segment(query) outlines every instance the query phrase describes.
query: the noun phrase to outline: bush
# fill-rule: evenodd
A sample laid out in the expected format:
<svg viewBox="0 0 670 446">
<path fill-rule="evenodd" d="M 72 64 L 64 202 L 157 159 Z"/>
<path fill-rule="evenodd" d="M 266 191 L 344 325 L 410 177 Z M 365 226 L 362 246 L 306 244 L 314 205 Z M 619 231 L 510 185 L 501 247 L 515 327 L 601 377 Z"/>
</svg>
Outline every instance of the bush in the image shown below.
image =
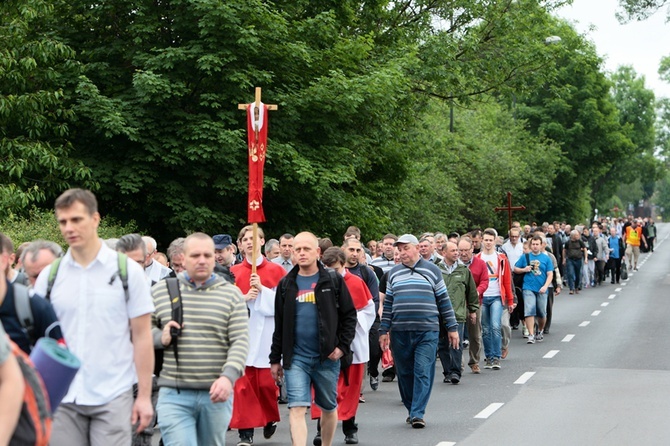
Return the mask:
<svg viewBox="0 0 670 446">
<path fill-rule="evenodd" d="M 43 239 L 53 241 L 59 244 L 65 249 L 67 249 L 67 245 L 60 232 L 52 210 L 44 210 L 33 208 L 30 213 L 28 218 L 21 217 L 13 214 L 0 222 L 0 231 L 12 239 L 15 248 L 25 242 L 29 242 L 38 239 Z M 101 220 L 98 232 L 100 237 L 104 239 L 109 238 L 118 238 L 122 235 L 138 231 L 134 221 L 124 225 L 111 217 L 106 217 Z"/>
</svg>

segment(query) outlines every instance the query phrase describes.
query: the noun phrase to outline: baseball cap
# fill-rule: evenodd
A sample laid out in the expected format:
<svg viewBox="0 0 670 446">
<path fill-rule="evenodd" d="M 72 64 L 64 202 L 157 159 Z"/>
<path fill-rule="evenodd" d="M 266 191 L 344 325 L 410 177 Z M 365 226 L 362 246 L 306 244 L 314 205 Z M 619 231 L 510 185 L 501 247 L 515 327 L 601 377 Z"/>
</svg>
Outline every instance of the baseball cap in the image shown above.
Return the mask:
<svg viewBox="0 0 670 446">
<path fill-rule="evenodd" d="M 394 244 L 395 247 L 399 244 L 409 244 L 418 245 L 419 241 L 418 240 L 414 235 L 410 234 L 402 234 Z"/>
<path fill-rule="evenodd" d="M 232 244 L 232 238 L 230 235 L 226 234 L 218 234 L 213 237 L 213 240 L 215 245 L 215 249 L 224 249 L 228 247 L 228 246 Z"/>
</svg>

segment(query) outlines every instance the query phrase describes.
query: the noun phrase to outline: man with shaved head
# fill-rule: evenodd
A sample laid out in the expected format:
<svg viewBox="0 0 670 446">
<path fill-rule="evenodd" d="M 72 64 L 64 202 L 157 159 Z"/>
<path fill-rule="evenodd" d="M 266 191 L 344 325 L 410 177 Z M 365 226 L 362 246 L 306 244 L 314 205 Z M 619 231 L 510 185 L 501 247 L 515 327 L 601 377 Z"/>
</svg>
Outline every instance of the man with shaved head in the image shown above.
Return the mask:
<svg viewBox="0 0 670 446">
<path fill-rule="evenodd" d="M 322 411 L 321 420 L 321 444 L 331 446 L 338 420 L 337 407 L 337 383 L 341 366 L 345 367 L 351 363 L 351 343 L 354 338 L 357 321 L 357 312 L 342 276 L 331 270 L 327 270 L 317 261 L 320 255 L 317 238 L 309 232 L 303 232 L 294 237 L 294 259 L 298 264 L 279 283 L 275 300 L 275 327 L 270 356 L 271 370 L 275 381 L 284 375 L 288 398 L 290 432 L 293 445 L 305 445 L 307 441 L 306 409 L 311 406 L 312 398 L 310 387 L 314 387 L 314 401 Z"/>
</svg>

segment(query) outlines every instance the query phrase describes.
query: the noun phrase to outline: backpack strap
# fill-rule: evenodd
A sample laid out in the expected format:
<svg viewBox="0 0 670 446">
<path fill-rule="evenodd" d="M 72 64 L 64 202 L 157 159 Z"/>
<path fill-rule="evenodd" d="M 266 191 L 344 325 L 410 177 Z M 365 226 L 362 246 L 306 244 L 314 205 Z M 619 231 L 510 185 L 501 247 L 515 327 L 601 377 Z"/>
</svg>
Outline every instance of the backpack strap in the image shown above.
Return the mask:
<svg viewBox="0 0 670 446">
<path fill-rule="evenodd" d="M 124 292 L 125 298 L 126 303 L 129 301 L 128 270 L 128 258 L 126 254 L 119 252 L 117 253 L 118 265 L 118 274 L 121 280 Z"/>
<path fill-rule="evenodd" d="M 342 277 L 334 270 L 332 269 L 327 269 L 332 285 L 335 291 L 336 299 L 336 307 L 339 308 L 340 286 L 340 281 L 337 279 Z"/>
<path fill-rule="evenodd" d="M 34 320 L 30 300 L 29 289 L 24 284 L 14 282 L 13 284 L 14 302 L 16 314 L 24 332 L 29 339 L 30 346 L 34 346 L 37 339 L 35 329 Z"/>
<path fill-rule="evenodd" d="M 59 267 L 63 257 L 58 257 L 52 262 L 49 273 L 46 293 L 45 298 L 47 301 L 50 300 L 50 295 L 55 282 Z"/>
<path fill-rule="evenodd" d="M 171 319 L 178 323 L 180 327 L 183 325 L 183 312 L 182 299 L 178 279 L 173 277 L 167 277 L 165 280 L 171 306 Z M 178 357 L 177 338 L 175 335 L 172 340 L 172 344 L 174 349 L 175 359 L 178 367 L 179 362 Z"/>
<path fill-rule="evenodd" d="M 525 253 L 526 260 L 527 262 L 527 266 L 530 266 L 530 257 L 529 253 Z"/>
</svg>

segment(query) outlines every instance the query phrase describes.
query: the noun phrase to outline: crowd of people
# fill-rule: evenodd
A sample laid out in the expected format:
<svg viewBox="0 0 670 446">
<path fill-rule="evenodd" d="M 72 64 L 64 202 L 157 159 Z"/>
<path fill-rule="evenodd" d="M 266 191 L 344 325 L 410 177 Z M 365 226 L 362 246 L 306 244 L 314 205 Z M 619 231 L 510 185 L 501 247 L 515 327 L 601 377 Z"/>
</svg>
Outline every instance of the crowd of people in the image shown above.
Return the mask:
<svg viewBox="0 0 670 446">
<path fill-rule="evenodd" d="M 637 269 L 640 250 L 653 251 L 656 230 L 653 219 L 601 219 L 586 226 L 555 222 L 522 226 L 516 221 L 505 237 L 492 228 L 461 233 L 387 234 L 363 245 L 359 228 L 351 225 L 339 241 L 304 232 L 267 239 L 261 227 L 244 226 L 237 235 L 195 233 L 173 240 L 163 255 L 152 238 L 133 234 L 105 241 L 98 236 L 99 216 L 96 197 L 89 191 L 70 188 L 55 201 L 55 218 L 68 247 L 66 253 L 53 241 L 35 240 L 15 248 L 10 238 L 0 233 L 0 405 L 0 445 L 8 442 L 21 410 L 21 378 L 9 349 L 8 338 L 28 354 L 39 337 L 51 337 L 79 358 L 83 364 L 55 413 L 50 445 L 151 444 L 156 424 L 165 445 L 224 445 L 230 428 L 238 432 L 238 446 L 253 446 L 257 428 L 267 440 L 275 434 L 280 417 L 279 404 L 287 403 L 292 444 L 307 445 L 307 410 L 317 425 L 313 445 L 331 445 L 340 420 L 345 444 L 358 444 L 357 408 L 365 399 L 362 392 L 364 379 L 375 392 L 381 381 L 396 383 L 408 416 L 404 422 L 416 430 L 426 426 L 425 413 L 435 379 L 436 359 L 441 361 L 444 383 L 459 385 L 467 363 L 471 373 L 481 374 L 481 367 L 499 371 L 508 354 L 512 331 L 520 329 L 529 344 L 541 342 L 551 329 L 553 299 L 567 286 L 570 294 L 621 280 L 622 270 Z M 34 323 L 27 328 L 16 312 L 23 286 L 29 289 Z"/>
</svg>

